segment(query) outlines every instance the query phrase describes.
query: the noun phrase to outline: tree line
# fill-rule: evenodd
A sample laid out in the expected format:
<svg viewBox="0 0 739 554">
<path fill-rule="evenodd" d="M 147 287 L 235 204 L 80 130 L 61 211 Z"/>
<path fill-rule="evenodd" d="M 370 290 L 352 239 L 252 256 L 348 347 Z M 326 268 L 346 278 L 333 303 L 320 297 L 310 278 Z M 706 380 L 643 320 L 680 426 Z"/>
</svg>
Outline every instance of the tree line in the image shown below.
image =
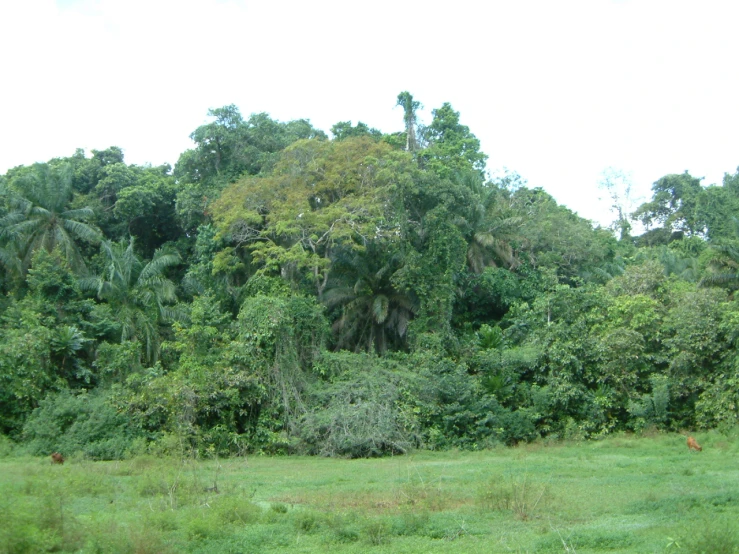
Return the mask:
<svg viewBox="0 0 739 554">
<path fill-rule="evenodd" d="M 329 136 L 306 120 L 279 122 L 260 112 L 245 119 L 234 105 L 209 111 L 212 120 L 190 134 L 194 147 L 181 154 L 175 167 L 127 164 L 119 147 L 12 168 L 0 180 L 0 433 L 37 454 L 80 452 L 93 459 L 119 458 L 134 452 L 190 448 L 205 456 L 253 451 L 371 457 L 416 448 L 480 448 L 545 438 L 591 439 L 620 430 L 732 427 L 739 417 L 737 268 L 739 263 L 739 174 L 726 174 L 722 184 L 709 186 L 687 173 L 661 177 L 652 187 L 653 197 L 630 214 L 620 210 L 612 228 L 595 227 L 514 173 L 490 179 L 479 141 L 448 102 L 434 111 L 430 125 L 418 123 L 419 102 L 407 91 L 398 96 L 403 128 L 390 134 L 350 121 L 336 123 Z M 648 231 L 632 237 L 632 223 L 638 220 Z"/>
</svg>

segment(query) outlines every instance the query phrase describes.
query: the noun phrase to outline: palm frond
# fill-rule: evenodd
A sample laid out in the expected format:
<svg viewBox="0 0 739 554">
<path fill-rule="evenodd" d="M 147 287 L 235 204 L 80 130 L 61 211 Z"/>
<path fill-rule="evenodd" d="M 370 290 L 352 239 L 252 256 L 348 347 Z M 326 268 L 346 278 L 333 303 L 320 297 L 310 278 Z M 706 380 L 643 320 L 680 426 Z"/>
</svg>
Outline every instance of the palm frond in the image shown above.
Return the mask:
<svg viewBox="0 0 739 554">
<path fill-rule="evenodd" d="M 372 303 L 372 314 L 375 321 L 379 324 L 383 323 L 387 319 L 389 306 L 389 302 L 386 296 L 381 294 L 375 297 Z"/>
<path fill-rule="evenodd" d="M 67 219 L 62 222 L 63 228 L 78 238 L 94 244 L 100 242 L 103 233 L 95 226 L 73 220 Z"/>
<path fill-rule="evenodd" d="M 181 261 L 180 255 L 176 253 L 163 253 L 157 252 L 154 257 L 142 270 L 139 276 L 139 280 L 143 281 L 156 276 L 160 276 L 163 271 L 169 267 L 179 264 Z"/>
<path fill-rule="evenodd" d="M 79 208 L 61 212 L 60 216 L 65 219 L 74 220 L 87 219 L 93 217 L 95 213 L 93 209 L 88 207 Z"/>
<path fill-rule="evenodd" d="M 21 260 L 18 256 L 17 252 L 10 249 L 4 248 L 0 248 L 0 263 L 5 267 L 7 271 L 14 274 L 19 275 L 21 274 Z"/>
</svg>

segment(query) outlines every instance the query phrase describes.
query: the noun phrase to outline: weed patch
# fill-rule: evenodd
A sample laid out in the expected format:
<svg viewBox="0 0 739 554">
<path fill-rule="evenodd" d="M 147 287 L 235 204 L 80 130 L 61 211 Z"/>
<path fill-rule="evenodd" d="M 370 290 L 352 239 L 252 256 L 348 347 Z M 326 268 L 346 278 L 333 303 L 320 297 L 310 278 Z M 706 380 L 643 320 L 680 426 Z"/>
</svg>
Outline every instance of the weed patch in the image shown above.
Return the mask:
<svg viewBox="0 0 739 554">
<path fill-rule="evenodd" d="M 519 520 L 526 521 L 535 517 L 543 508 L 549 496 L 549 486 L 531 479 L 526 473 L 519 477 L 508 476 L 508 478 L 502 477 L 491 480 L 479 491 L 477 499 L 479 506 L 485 510 L 502 511 L 512 511 Z"/>
<path fill-rule="evenodd" d="M 587 551 L 592 551 L 596 552 L 618 550 L 630 550 L 636 541 L 632 533 L 603 530 L 583 530 L 572 533 L 565 533 L 554 531 L 549 533 L 537 543 L 536 552 L 568 552 Z"/>
<path fill-rule="evenodd" d="M 684 540 L 684 547 L 687 554 L 739 554 L 739 525 L 737 525 L 736 520 L 731 521 L 724 519 L 717 521 L 704 521 L 699 525 L 695 525 L 696 531 Z"/>
</svg>

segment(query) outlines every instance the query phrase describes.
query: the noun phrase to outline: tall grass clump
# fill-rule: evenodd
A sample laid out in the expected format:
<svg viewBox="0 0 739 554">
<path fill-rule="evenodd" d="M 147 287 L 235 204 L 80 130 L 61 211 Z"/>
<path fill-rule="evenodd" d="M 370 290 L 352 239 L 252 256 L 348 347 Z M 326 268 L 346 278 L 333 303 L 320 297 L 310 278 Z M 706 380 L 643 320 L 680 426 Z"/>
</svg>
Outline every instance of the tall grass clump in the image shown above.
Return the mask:
<svg viewBox="0 0 739 554">
<path fill-rule="evenodd" d="M 684 540 L 684 552 L 687 554 L 739 554 L 739 525 L 736 520 L 730 520 L 723 518 L 716 520 L 706 520 L 695 526 L 695 531 Z"/>
<path fill-rule="evenodd" d="M 477 496 L 478 506 L 485 510 L 500 511 L 510 511 L 520 520 L 525 521 L 534 517 L 543 507 L 549 495 L 549 489 L 548 485 L 531 480 L 527 473 L 517 478 L 512 476 L 507 480 L 502 477 L 492 479 L 480 491 Z"/>
</svg>

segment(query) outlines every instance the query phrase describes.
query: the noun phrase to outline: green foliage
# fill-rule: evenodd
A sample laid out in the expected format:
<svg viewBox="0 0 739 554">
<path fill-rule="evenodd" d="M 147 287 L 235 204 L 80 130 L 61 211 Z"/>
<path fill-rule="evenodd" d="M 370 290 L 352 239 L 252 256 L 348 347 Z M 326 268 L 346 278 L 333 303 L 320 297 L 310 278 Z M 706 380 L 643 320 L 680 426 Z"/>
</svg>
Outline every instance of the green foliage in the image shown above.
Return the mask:
<svg viewBox="0 0 739 554">
<path fill-rule="evenodd" d="M 724 430 L 729 430 L 739 425 L 739 374 L 735 371 L 731 373 L 722 373 L 714 377 L 712 381 L 701 394 L 699 399 L 696 403 L 696 422 L 698 426 L 705 429 L 717 428 Z"/>
<path fill-rule="evenodd" d="M 468 242 L 467 255 L 467 262 L 471 271 L 478 274 L 488 267 L 502 266 L 508 268 L 516 268 L 521 262 L 513 247 L 522 240 L 520 232 L 524 219 L 517 211 L 510 189 L 502 183 L 483 183 L 480 175 L 471 170 L 454 176 L 461 184 L 470 189 L 474 203 L 471 210 L 465 216 L 461 228 Z"/>
<path fill-rule="evenodd" d="M 244 287 L 244 297 L 266 296 L 273 297 L 288 297 L 293 295 L 288 283 L 282 279 L 277 277 L 272 277 L 262 274 L 256 274 L 250 278 Z"/>
<path fill-rule="evenodd" d="M 343 122 L 339 122 L 331 127 L 331 132 L 334 136 L 334 140 L 339 141 L 344 140 L 350 137 L 364 136 L 367 135 L 377 139 L 382 138 L 382 133 L 378 130 L 367 126 L 366 124 L 359 121 L 356 126 L 352 126 L 351 121 L 345 121 Z"/>
<path fill-rule="evenodd" d="M 735 290 L 739 281 L 739 273 L 737 270 L 739 267 L 739 221 L 736 217 L 732 216 L 731 221 L 732 235 L 728 237 L 724 237 L 714 242 L 706 251 L 702 257 L 707 263 L 708 271 L 701 281 L 701 285 L 709 285 L 720 286 Z"/>
<path fill-rule="evenodd" d="M 721 323 L 726 311 L 725 292 L 714 289 L 697 289 L 680 295 L 665 317 L 663 342 L 670 360 L 669 372 L 675 396 L 680 399 L 680 408 L 675 415 L 683 426 L 692 424 L 694 415 L 694 404 L 705 385 L 705 380 L 713 373 L 727 349 L 727 338 L 724 334 Z"/>
<path fill-rule="evenodd" d="M 140 341 L 145 347 L 144 352 L 146 361 L 155 362 L 158 356 L 160 340 L 158 322 L 166 320 L 178 319 L 182 316 L 168 305 L 176 302 L 175 285 L 163 275 L 166 269 L 180 262 L 180 256 L 176 253 L 159 249 L 148 263 L 144 263 L 134 252 L 134 240 L 131 236 L 127 244 L 104 242 L 102 248 L 105 264 L 103 273 L 99 276 L 83 279 L 80 286 L 85 290 L 94 291 L 99 299 L 109 302 L 120 325 L 120 339 L 122 343 L 128 340 Z"/>
<path fill-rule="evenodd" d="M 430 169 L 442 177 L 450 177 L 456 172 L 473 170 L 482 174 L 485 169 L 485 163 L 487 156 L 479 150 L 480 142 L 470 131 L 468 127 L 460 124 L 459 119 L 459 112 L 455 112 L 449 103 L 444 103 L 441 108 L 433 110 L 433 122 L 424 129 L 424 139 L 428 142 L 428 146 L 419 153 L 419 158 Z"/>
<path fill-rule="evenodd" d="M 393 280 L 398 288 L 408 292 L 413 291 L 419 299 L 420 305 L 418 316 L 411 326 L 410 332 L 416 336 L 428 332 L 440 334 L 443 340 L 448 341 L 451 337 L 450 321 L 452 317 L 455 294 L 455 282 L 464 265 L 465 242 L 457 227 L 451 224 L 445 209 L 440 206 L 426 214 L 424 222 L 428 235 L 427 242 L 407 255 L 405 266 L 397 272 Z"/>
<path fill-rule="evenodd" d="M 12 454 L 16 447 L 15 443 L 8 437 L 3 434 L 0 434 L 0 458 L 4 458 L 9 456 Z"/>
<path fill-rule="evenodd" d="M 47 164 L 36 164 L 32 169 L 10 180 L 8 198 L 10 210 L 0 221 L 0 237 L 17 248 L 23 271 L 28 269 L 34 252 L 41 248 L 51 251 L 58 247 L 71 266 L 81 272 L 85 271 L 85 263 L 76 242 L 98 243 L 101 237 L 99 229 L 86 222 L 93 217 L 93 211 L 88 207 L 69 209 L 72 196 L 72 171 L 69 165 L 54 167 Z"/>
<path fill-rule="evenodd" d="M 386 145 L 363 136 L 339 141 L 300 141 L 284 151 L 272 174 L 257 178 L 245 178 L 228 187 L 213 206 L 213 217 L 221 233 L 237 245 L 247 248 L 255 261 L 269 274 L 277 274 L 296 283 L 308 283 L 320 299 L 327 284 L 333 253 L 341 248 L 360 250 L 371 240 L 391 238 L 397 233 L 397 222 L 387 209 L 396 180 L 410 162 Z"/>
<path fill-rule="evenodd" d="M 733 174 L 725 173 L 722 186 L 711 185 L 703 189 L 698 199 L 697 205 L 698 219 L 705 222 L 707 237 L 712 241 L 720 242 L 724 239 L 736 239 L 736 228 L 735 219 L 739 209 L 739 170 Z"/>
<path fill-rule="evenodd" d="M 6 311 L 0 344 L 0 429 L 5 433 L 18 431 L 28 413 L 37 406 L 49 391 L 59 390 L 66 385 L 51 363 L 50 341 L 52 333 L 43 323 L 48 323 L 32 306 L 16 305 Z"/>
<path fill-rule="evenodd" d="M 500 327 L 492 327 L 486 324 L 483 324 L 478 331 L 479 341 L 480 348 L 483 350 L 496 349 L 500 347 L 502 343 L 503 337 Z"/>
<path fill-rule="evenodd" d="M 97 375 L 100 382 L 105 384 L 120 383 L 124 382 L 128 375 L 141 370 L 141 362 L 142 356 L 140 343 L 132 341 L 117 344 L 105 342 L 99 344 L 96 353 L 96 359 L 93 365 L 97 371 Z"/>
<path fill-rule="evenodd" d="M 238 316 L 239 329 L 238 336 L 232 347 L 233 354 L 240 365 L 257 374 L 269 386 L 270 397 L 282 420 L 282 428 L 289 432 L 294 432 L 294 427 L 305 408 L 302 399 L 305 388 L 310 378 L 310 370 L 314 362 L 320 355 L 327 333 L 327 327 L 322 308 L 311 299 L 300 297 L 277 297 L 258 296 L 245 299 Z"/>
<path fill-rule="evenodd" d="M 418 414 L 427 448 L 437 448 L 458 447 L 476 449 L 494 446 L 498 442 L 509 444 L 530 440 L 538 436 L 534 424 L 536 417 L 533 411 L 526 408 L 511 410 L 504 408 L 492 393 L 484 394 L 481 386 L 464 368 L 447 359 L 432 358 L 429 352 L 411 357 L 409 364 L 419 372 L 418 388 L 416 394 L 418 406 Z"/>
<path fill-rule="evenodd" d="M 405 139 L 405 150 L 412 153 L 417 151 L 419 147 L 416 134 L 417 118 L 416 112 L 421 106 L 420 102 L 414 100 L 412 95 L 409 92 L 405 91 L 398 94 L 396 106 L 402 107 L 404 111 Z"/>
<path fill-rule="evenodd" d="M 120 413 L 112 406 L 104 393 L 88 393 L 84 392 L 74 395 L 67 391 L 61 391 L 44 399 L 27 420 L 24 426 L 22 435 L 25 447 L 31 454 L 45 456 L 58 451 L 67 457 L 78 452 L 91 459 L 102 460 L 121 459 L 132 445 L 137 433 L 128 417 Z"/>
<path fill-rule="evenodd" d="M 523 223 L 518 231 L 521 256 L 527 255 L 534 260 L 536 266 L 555 268 L 558 275 L 572 282 L 574 278 L 590 273 L 602 272 L 604 265 L 613 260 L 617 250 L 618 243 L 610 231 L 598 228 L 594 230 L 590 222 L 580 217 L 564 206 L 558 205 L 550 195 L 538 188 L 533 190 L 521 188 L 513 193 L 511 201 L 513 213 L 523 217 Z"/>
<path fill-rule="evenodd" d="M 42 249 L 36 252 L 33 257 L 26 280 L 30 294 L 54 305 L 59 310 L 67 310 L 74 301 L 79 300 L 80 293 L 77 281 L 70 268 L 58 249 L 51 252 Z"/>
<path fill-rule="evenodd" d="M 304 415 L 299 427 L 300 436 L 309 453 L 331 456 L 355 458 L 404 453 L 417 444 L 417 426 L 409 400 L 415 377 L 401 366 L 364 354 L 338 353 L 325 354 L 319 365 L 319 371 L 329 378 L 328 382 L 315 383 L 311 391 L 311 409 Z"/>
<path fill-rule="evenodd" d="M 238 318 L 239 326 L 239 345 L 245 360 L 249 360 L 249 366 L 258 371 L 265 371 L 276 366 L 292 366 L 303 371 L 309 370 L 313 362 L 320 354 L 326 335 L 326 323 L 322 308 L 311 299 L 297 296 L 281 297 L 255 296 L 246 299 L 242 305 Z"/>
<path fill-rule="evenodd" d="M 642 430 L 646 427 L 653 427 L 664 428 L 668 420 L 669 415 L 670 393 L 669 389 L 670 385 L 669 379 L 663 375 L 653 375 L 650 380 L 651 382 L 651 393 L 642 395 L 638 399 L 631 401 L 628 408 L 630 413 L 635 419 L 633 425 L 638 430 Z"/>
<path fill-rule="evenodd" d="M 315 138 L 323 140 L 327 137 L 324 132 L 314 129 L 306 119 L 283 123 L 272 120 L 266 113 L 252 114 L 246 122 L 235 105 L 229 105 L 207 112 L 215 120 L 196 129 L 190 136 L 197 146 L 183 153 L 175 166 L 174 176 L 185 185 L 177 194 L 177 212 L 183 228 L 193 230 L 205 221 L 211 204 L 227 184 L 232 182 L 242 175 L 255 175 L 268 172 L 275 164 L 282 150 L 298 140 Z"/>
<path fill-rule="evenodd" d="M 633 214 L 634 219 L 639 219 L 647 228 L 655 223 L 660 224 L 665 229 L 671 231 L 681 231 L 690 235 L 703 232 L 706 223 L 700 218 L 697 208 L 700 196 L 703 190 L 700 184 L 700 179 L 693 177 L 686 172 L 682 174 L 667 175 L 654 183 L 652 187 L 653 195 L 652 201 L 641 205 Z"/>
<path fill-rule="evenodd" d="M 209 111 L 212 120 L 192 132 L 193 148 L 182 154 L 175 168 L 128 165 L 119 146 L 14 168 L 0 178 L 0 433 L 19 440 L 24 424 L 53 428 L 53 405 L 70 411 L 86 397 L 104 422 L 110 405 L 139 432 L 136 451 L 217 456 L 254 451 L 273 453 L 309 452 L 345 456 L 370 456 L 407 451 L 410 446 L 480 448 L 558 437 L 579 440 L 632 429 L 728 428 L 737 423 L 737 301 L 739 173 L 726 175 L 723 184 L 704 187 L 689 174 L 664 176 L 653 185 L 653 198 L 634 215 L 652 229 L 632 239 L 625 209 L 614 194 L 621 240 L 560 205 L 542 189 L 530 189 L 515 172 L 486 182 L 485 157 L 476 138 L 448 103 L 436 110 L 428 127 L 418 126 L 420 103 L 405 91 L 396 98 L 404 119 L 403 131 L 384 135 L 362 123 L 338 122 L 331 141 L 306 120 L 281 123 L 260 112 L 245 119 L 233 105 Z M 392 526 L 354 520 L 337 524 L 352 541 L 385 542 Z M 209 518 L 191 531 L 205 550 L 220 539 Z M 430 533 L 449 538 L 462 532 L 429 524 Z M 96 434 L 90 423 L 80 423 L 74 432 Z"/>
<path fill-rule="evenodd" d="M 401 254 L 384 251 L 377 242 L 372 241 L 360 252 L 353 251 L 340 253 L 334 261 L 326 291 L 322 299 L 329 309 L 336 308 L 337 318 L 332 326 L 337 336 L 336 342 L 337 348 L 372 351 L 383 355 L 390 345 L 398 349 L 404 347 L 408 325 L 419 309 L 414 294 L 398 291 L 393 284 L 393 276 L 404 263 Z"/>
<path fill-rule="evenodd" d="M 194 247 L 183 282 L 183 288 L 192 295 L 205 294 L 214 294 L 223 307 L 236 314 L 239 304 L 239 298 L 242 293 L 242 282 L 244 265 L 232 248 L 227 248 L 225 241 L 217 236 L 217 230 L 210 224 L 199 226 Z"/>
<path fill-rule="evenodd" d="M 455 302 L 453 318 L 455 327 L 462 328 L 502 319 L 514 304 L 521 301 L 531 302 L 545 288 L 545 279 L 540 273 L 532 268 L 528 263 L 524 263 L 513 271 L 499 267 L 487 267 L 479 274 L 468 272 L 461 274 L 458 280 L 458 292 Z"/>
<path fill-rule="evenodd" d="M 663 267 L 655 261 L 648 261 L 640 265 L 632 265 L 627 268 L 623 275 L 615 278 L 607 284 L 607 290 L 614 295 L 645 295 L 660 300 L 664 298 L 666 278 Z"/>
<path fill-rule="evenodd" d="M 169 166 L 149 168 L 135 168 L 134 174 L 136 179 L 131 185 L 117 192 L 113 213 L 118 222 L 116 228 L 107 235 L 119 240 L 125 239 L 129 235 L 135 237 L 143 257 L 150 257 L 167 242 L 177 240 L 180 231 L 175 212 L 175 199 L 178 188 L 173 177 L 169 173 Z"/>
</svg>

